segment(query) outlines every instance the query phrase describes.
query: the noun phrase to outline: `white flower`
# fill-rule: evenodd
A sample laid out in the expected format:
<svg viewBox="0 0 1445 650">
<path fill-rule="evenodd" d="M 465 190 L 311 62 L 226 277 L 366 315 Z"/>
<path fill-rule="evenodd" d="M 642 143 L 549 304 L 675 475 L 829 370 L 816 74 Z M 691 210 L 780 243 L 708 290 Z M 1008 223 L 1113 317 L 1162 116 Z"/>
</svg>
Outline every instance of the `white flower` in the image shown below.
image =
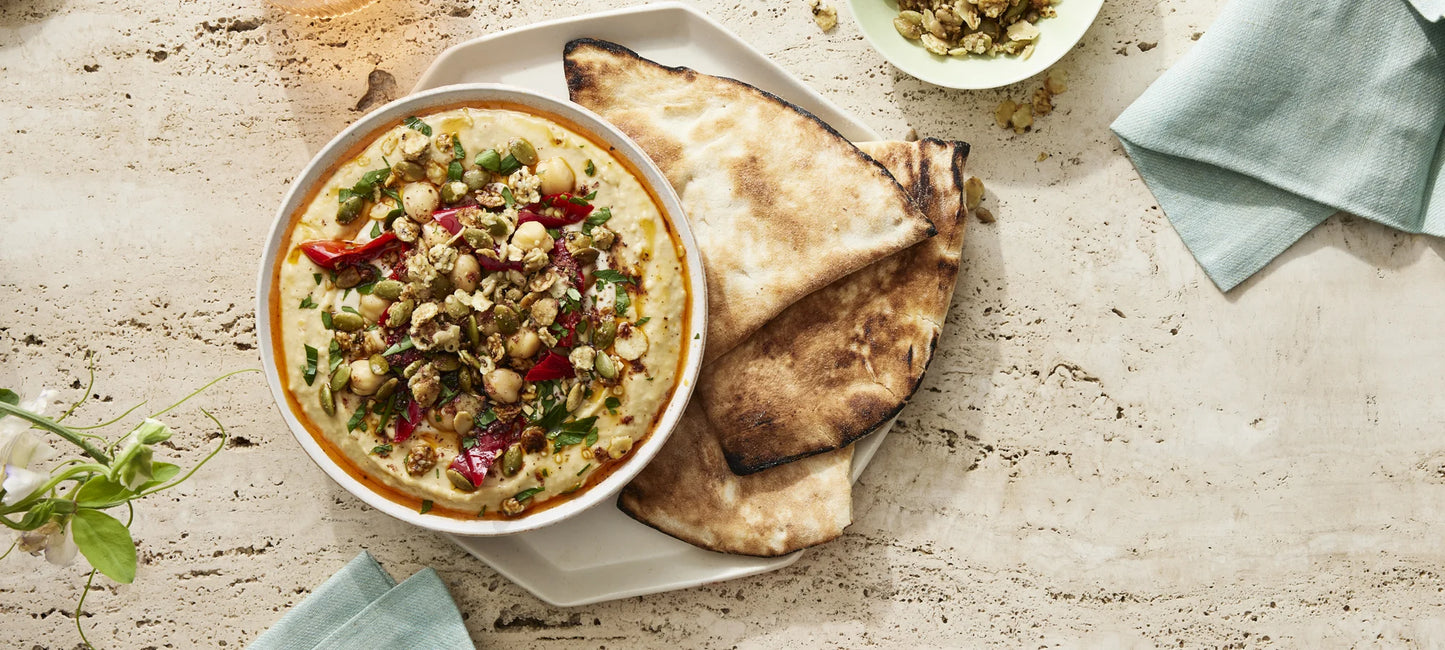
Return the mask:
<svg viewBox="0 0 1445 650">
<path fill-rule="evenodd" d="M 43 552 L 48 562 L 58 565 L 65 565 L 74 560 L 77 550 L 70 529 L 52 520 L 33 530 L 19 533 L 17 548 L 32 555 L 38 555 Z"/>
<path fill-rule="evenodd" d="M 30 468 L 42 465 L 55 455 L 54 450 L 39 437 L 32 433 L 28 422 L 12 416 L 0 420 L 0 466 L 3 470 L 3 482 L 0 487 L 5 492 L 0 501 L 5 506 L 13 505 L 28 497 L 49 479 L 49 473 L 37 471 Z M 43 391 L 35 398 L 19 406 L 41 415 L 54 396 L 54 391 Z"/>
</svg>

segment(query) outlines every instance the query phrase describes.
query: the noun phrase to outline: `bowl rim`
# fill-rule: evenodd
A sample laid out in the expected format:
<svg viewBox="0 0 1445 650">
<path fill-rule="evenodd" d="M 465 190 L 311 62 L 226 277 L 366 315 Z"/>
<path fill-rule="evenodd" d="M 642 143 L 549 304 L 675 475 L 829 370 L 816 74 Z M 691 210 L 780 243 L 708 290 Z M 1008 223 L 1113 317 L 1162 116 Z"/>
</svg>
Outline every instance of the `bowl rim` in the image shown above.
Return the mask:
<svg viewBox="0 0 1445 650">
<path fill-rule="evenodd" d="M 322 147 L 291 183 L 276 212 L 262 252 L 256 292 L 257 336 L 266 382 L 288 428 L 313 462 L 341 487 L 370 506 L 399 520 L 430 530 L 468 536 L 503 536 L 534 530 L 568 519 L 610 499 L 655 457 L 675 429 L 695 387 L 706 345 L 707 293 L 702 258 L 678 196 L 659 168 L 633 140 L 595 113 L 579 105 L 516 86 L 491 83 L 470 83 L 444 86 L 408 95 L 383 105 L 353 122 Z M 506 101 L 571 121 L 581 132 L 617 149 L 615 154 L 633 162 L 644 182 L 655 194 L 682 244 L 689 282 L 691 317 L 685 333 L 685 359 L 675 388 L 650 436 L 622 466 L 582 494 L 534 514 L 511 520 L 459 519 L 437 514 L 424 514 L 389 499 L 361 483 L 330 458 L 291 408 L 275 362 L 270 303 L 273 271 L 292 215 L 299 210 L 316 183 L 324 181 L 326 172 L 350 149 L 381 134 L 384 129 L 409 115 L 444 106 L 455 106 L 470 101 Z"/>
<path fill-rule="evenodd" d="M 879 2 L 879 0 L 847 0 L 854 23 L 870 47 L 895 68 L 923 82 L 942 87 L 961 90 L 987 90 L 1015 84 L 1035 76 L 1049 69 L 1075 48 L 1095 22 L 1105 0 L 1086 0 L 1093 7 L 1078 33 L 1068 45 L 1051 54 L 1034 56 L 1027 60 L 1030 64 L 1016 73 L 980 83 L 971 83 L 966 80 L 959 80 L 917 68 L 898 59 L 876 40 L 870 28 L 865 25 L 858 9 L 862 2 Z"/>
</svg>

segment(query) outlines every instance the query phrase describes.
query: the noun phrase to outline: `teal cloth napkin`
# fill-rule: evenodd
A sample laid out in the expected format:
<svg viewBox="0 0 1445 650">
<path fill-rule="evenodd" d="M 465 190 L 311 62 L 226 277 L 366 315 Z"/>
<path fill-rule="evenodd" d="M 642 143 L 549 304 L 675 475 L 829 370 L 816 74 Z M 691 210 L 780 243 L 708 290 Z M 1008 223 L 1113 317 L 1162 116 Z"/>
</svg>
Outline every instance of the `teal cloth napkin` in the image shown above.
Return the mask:
<svg viewBox="0 0 1445 650">
<path fill-rule="evenodd" d="M 1445 128 L 1445 26 L 1433 22 L 1445 0 L 1417 0 L 1419 14 L 1404 0 L 1320 0 L 1316 1 L 1232 0 L 1197 45 L 1152 85 L 1111 125 L 1136 167 L 1191 252 L 1222 291 L 1235 287 L 1336 211 L 1345 211 L 1409 232 L 1445 236 L 1445 184 L 1438 184 L 1442 132 Z"/>
<path fill-rule="evenodd" d="M 385 572 L 368 552 L 363 552 L 324 583 L 248 646 L 249 650 L 326 650 L 368 648 L 448 650 L 474 648 L 460 615 L 447 589 L 433 569 L 427 568 L 415 574 L 399 585 Z"/>
</svg>

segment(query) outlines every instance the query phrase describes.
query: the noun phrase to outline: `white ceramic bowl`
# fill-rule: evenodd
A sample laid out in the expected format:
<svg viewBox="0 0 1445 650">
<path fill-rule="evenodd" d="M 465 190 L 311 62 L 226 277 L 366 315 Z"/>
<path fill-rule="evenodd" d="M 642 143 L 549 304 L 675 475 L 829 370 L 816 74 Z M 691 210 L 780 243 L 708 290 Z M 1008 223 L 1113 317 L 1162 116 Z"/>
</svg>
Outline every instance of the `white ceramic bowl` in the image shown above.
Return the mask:
<svg viewBox="0 0 1445 650">
<path fill-rule="evenodd" d="M 1031 58 L 1000 56 L 991 58 L 979 56 L 956 58 L 931 54 L 917 41 L 910 41 L 897 32 L 892 21 L 898 14 L 897 0 L 849 0 L 851 13 L 868 41 L 884 58 L 901 70 L 923 81 L 944 87 L 960 89 L 988 89 L 1016 83 L 1046 70 L 1066 54 L 1082 37 L 1095 19 L 1104 0 L 1060 0 L 1055 6 L 1058 16 L 1038 21 L 1037 26 L 1041 33 Z"/>
<path fill-rule="evenodd" d="M 657 454 L 680 419 L 694 386 L 703 355 L 707 300 L 702 261 L 678 198 L 660 170 L 632 140 L 597 115 L 577 105 L 520 88 L 491 84 L 467 84 L 443 87 L 414 94 L 388 104 L 359 119 L 324 146 L 293 183 L 278 210 L 261 261 L 257 298 L 257 329 L 265 375 L 273 395 L 289 428 L 306 453 L 339 485 L 373 507 L 396 518 L 427 529 L 463 535 L 496 536 L 536 529 L 568 518 L 610 499 Z M 540 114 L 560 117 L 607 146 L 641 172 L 643 183 L 652 189 L 683 243 L 691 288 L 689 329 L 683 334 L 688 343 L 678 385 L 652 434 L 621 467 L 585 492 L 556 506 L 511 520 L 463 520 L 439 514 L 424 514 L 391 500 L 367 487 L 332 460 L 290 407 L 276 367 L 270 301 L 273 285 L 273 270 L 285 241 L 290 218 L 301 209 L 314 185 L 324 182 L 330 170 L 347 154 L 412 115 L 423 115 L 445 107 L 497 101 L 509 102 L 537 110 Z"/>
</svg>

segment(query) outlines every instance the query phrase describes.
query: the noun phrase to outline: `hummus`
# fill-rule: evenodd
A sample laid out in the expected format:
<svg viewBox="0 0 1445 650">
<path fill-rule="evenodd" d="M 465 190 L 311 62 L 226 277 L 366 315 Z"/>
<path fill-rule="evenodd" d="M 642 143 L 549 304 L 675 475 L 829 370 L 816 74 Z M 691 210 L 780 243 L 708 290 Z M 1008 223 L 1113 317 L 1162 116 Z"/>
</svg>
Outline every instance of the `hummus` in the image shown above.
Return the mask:
<svg viewBox="0 0 1445 650">
<path fill-rule="evenodd" d="M 392 498 L 456 517 L 518 517 L 593 486 L 647 439 L 676 386 L 686 342 L 688 287 L 679 243 L 654 198 L 625 164 L 584 136 L 545 117 L 500 107 L 465 107 L 408 119 L 383 133 L 335 171 L 291 224 L 286 252 L 278 262 L 275 331 L 278 366 L 298 414 L 331 455 Z"/>
</svg>

